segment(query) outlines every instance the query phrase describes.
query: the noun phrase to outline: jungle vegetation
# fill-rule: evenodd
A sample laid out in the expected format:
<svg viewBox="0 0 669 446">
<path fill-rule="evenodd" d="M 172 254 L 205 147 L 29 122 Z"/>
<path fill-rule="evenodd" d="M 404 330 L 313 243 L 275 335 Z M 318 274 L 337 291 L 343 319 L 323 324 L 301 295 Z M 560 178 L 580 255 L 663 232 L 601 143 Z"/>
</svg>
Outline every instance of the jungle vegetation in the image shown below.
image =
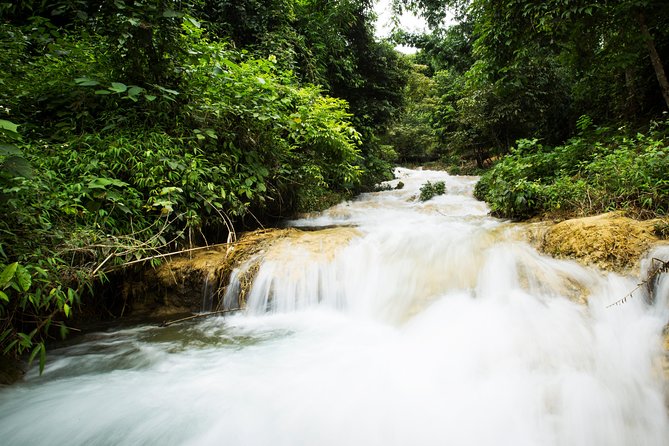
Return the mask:
<svg viewBox="0 0 669 446">
<path fill-rule="evenodd" d="M 70 320 L 94 297 L 93 288 L 129 265 L 158 262 L 160 255 L 190 247 L 233 240 L 235 231 L 273 223 L 298 212 L 321 209 L 391 178 L 393 163 L 441 162 L 453 173 L 483 173 L 475 194 L 488 202 L 496 215 L 517 220 L 555 212 L 573 216 L 622 208 L 641 218 L 666 215 L 669 210 L 669 85 L 665 69 L 669 55 L 669 4 L 661 0 L 393 0 L 394 9 L 420 11 L 431 25 L 431 33 L 418 35 L 396 32 L 391 43 L 374 37 L 374 0 L 27 0 L 0 3 L 0 213 L 0 354 L 45 359 L 47 340 L 67 335 Z M 405 57 L 393 49 L 396 42 L 413 45 L 419 52 Z M 420 193 L 425 198 L 442 192 L 436 183 Z"/>
<path fill-rule="evenodd" d="M 583 215 L 620 209 L 642 218 L 667 215 L 669 211 L 669 84 L 666 71 L 669 58 L 669 3 L 659 0 L 511 0 L 502 2 L 489 0 L 396 0 L 395 7 L 421 10 L 434 29 L 429 35 L 397 34 L 397 40 L 421 48 L 413 60 L 413 67 L 406 90 L 407 111 L 385 137 L 404 162 L 442 161 L 453 173 L 484 173 L 476 189 L 476 196 L 488 202 L 494 214 L 505 218 L 522 219 L 542 215 Z M 447 14 L 455 14 L 455 24 L 443 26 Z"/>
<path fill-rule="evenodd" d="M 124 265 L 188 247 L 231 240 L 236 230 L 267 224 L 301 211 L 319 209 L 390 178 L 394 152 L 379 139 L 401 108 L 408 65 L 389 43 L 376 40 L 371 0 L 185 0 L 36 0 L 0 3 L 0 188 L 0 353 L 45 359 L 45 340 L 68 333 L 68 320 L 92 294 L 92 287 Z"/>
</svg>

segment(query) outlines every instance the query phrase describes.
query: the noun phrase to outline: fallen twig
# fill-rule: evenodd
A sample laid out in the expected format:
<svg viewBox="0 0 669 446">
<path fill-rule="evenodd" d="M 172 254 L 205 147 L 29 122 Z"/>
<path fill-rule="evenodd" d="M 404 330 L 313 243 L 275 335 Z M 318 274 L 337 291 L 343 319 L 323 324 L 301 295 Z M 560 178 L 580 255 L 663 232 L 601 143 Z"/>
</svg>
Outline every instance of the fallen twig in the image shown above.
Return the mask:
<svg viewBox="0 0 669 446">
<path fill-rule="evenodd" d="M 115 265 L 114 269 L 125 267 L 134 264 L 148 261 L 159 258 L 163 258 L 186 253 L 198 250 L 208 249 L 220 246 L 225 246 L 230 243 L 219 243 L 216 244 L 186 249 L 168 253 L 159 254 L 152 256 L 138 259 L 124 263 L 120 265 Z"/>
<path fill-rule="evenodd" d="M 165 321 L 159 325 L 161 327 L 167 327 L 179 323 L 200 318 L 205 317 L 216 315 L 229 313 L 234 312 L 241 311 L 245 308 L 236 308 L 232 309 L 224 310 L 219 310 L 210 312 L 193 314 L 194 315 L 183 318 L 171 321 Z"/>
<path fill-rule="evenodd" d="M 653 270 L 651 274 L 643 281 L 636 286 L 633 290 L 622 298 L 606 306 L 606 308 L 619 305 L 625 303 L 627 299 L 633 297 L 634 292 L 635 292 L 644 286 L 648 286 L 653 279 L 659 274 L 669 272 L 669 261 L 664 261 L 653 257 L 652 261 L 656 261 L 661 263 L 661 266 Z"/>
</svg>

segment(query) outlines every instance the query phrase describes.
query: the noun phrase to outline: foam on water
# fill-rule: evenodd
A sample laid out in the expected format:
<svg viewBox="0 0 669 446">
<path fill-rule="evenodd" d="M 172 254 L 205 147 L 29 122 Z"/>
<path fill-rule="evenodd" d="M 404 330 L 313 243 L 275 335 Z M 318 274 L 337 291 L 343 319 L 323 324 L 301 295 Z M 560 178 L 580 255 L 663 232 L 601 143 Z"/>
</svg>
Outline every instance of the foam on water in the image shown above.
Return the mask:
<svg viewBox="0 0 669 446">
<path fill-rule="evenodd" d="M 664 275 L 656 284 L 656 301 L 649 305 L 642 294 L 610 309 L 607 305 L 628 293 L 639 280 L 587 269 L 574 263 L 547 258 L 512 236 L 511 224 L 486 217 L 486 207 L 470 197 L 475 178 L 452 177 L 438 172 L 399 170 L 405 188 L 366 195 L 308 219 L 291 222 L 297 226 L 354 225 L 358 235 L 338 238 L 331 231 L 323 244 L 290 241 L 267 253 L 250 293 L 247 313 L 165 328 L 143 327 L 89 335 L 70 347 L 52 351 L 43 377 L 32 371 L 24 383 L 0 391 L 0 437 L 3 445 L 114 445 L 125 444 L 196 445 L 454 445 L 659 446 L 669 444 L 669 423 L 664 396 L 664 378 L 659 368 L 662 329 L 668 319 L 669 280 Z M 446 181 L 447 194 L 423 203 L 415 198 L 421 185 L 427 181 Z M 669 256 L 669 252 L 659 250 L 654 257 Z"/>
</svg>

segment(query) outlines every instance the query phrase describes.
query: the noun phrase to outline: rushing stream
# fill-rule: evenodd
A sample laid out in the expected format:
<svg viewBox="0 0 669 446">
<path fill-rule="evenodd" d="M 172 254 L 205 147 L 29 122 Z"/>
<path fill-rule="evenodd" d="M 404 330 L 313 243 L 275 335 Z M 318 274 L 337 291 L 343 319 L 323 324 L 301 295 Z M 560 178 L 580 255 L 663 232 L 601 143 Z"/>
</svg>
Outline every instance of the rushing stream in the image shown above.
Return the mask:
<svg viewBox="0 0 669 446">
<path fill-rule="evenodd" d="M 52 350 L 43 376 L 32 370 L 23 383 L 0 390 L 0 443 L 4 445 L 259 445 L 408 446 L 419 445 L 653 446 L 669 445 L 669 424 L 665 396 L 665 380 L 660 366 L 662 329 L 668 318 L 669 279 L 660 282 L 656 301 L 650 306 L 641 295 L 613 308 L 606 306 L 629 293 L 639 280 L 601 272 L 541 255 L 523 241 L 517 225 L 488 217 L 485 205 L 471 198 L 476 178 L 449 176 L 445 173 L 399 169 L 392 186 L 402 180 L 403 189 L 368 194 L 292 225 L 311 229 L 298 239 L 288 238 L 264 253 L 244 313 L 161 328 L 148 326 L 87 335 L 68 347 Z M 447 193 L 425 202 L 417 200 L 418 188 L 427 181 L 445 181 Z"/>
</svg>

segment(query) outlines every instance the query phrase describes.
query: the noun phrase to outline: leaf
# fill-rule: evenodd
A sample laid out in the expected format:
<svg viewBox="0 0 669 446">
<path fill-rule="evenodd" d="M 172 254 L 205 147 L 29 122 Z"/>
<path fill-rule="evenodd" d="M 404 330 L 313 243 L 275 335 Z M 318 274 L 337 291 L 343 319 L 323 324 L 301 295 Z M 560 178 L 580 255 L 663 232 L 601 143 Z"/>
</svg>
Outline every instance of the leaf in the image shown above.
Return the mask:
<svg viewBox="0 0 669 446">
<path fill-rule="evenodd" d="M 101 178 L 97 177 L 90 181 L 87 186 L 90 189 L 106 189 L 107 186 L 111 186 L 124 187 L 129 185 L 126 183 L 117 179 L 109 178 Z"/>
<path fill-rule="evenodd" d="M 77 78 L 76 77 L 75 82 L 78 86 L 85 87 L 92 86 L 96 86 L 100 84 L 98 81 L 88 78 L 82 77 L 84 78 Z"/>
<path fill-rule="evenodd" d="M 32 364 L 33 361 L 39 352 L 40 357 L 39 362 L 39 374 L 41 375 L 44 370 L 46 362 L 46 348 L 43 342 L 39 342 L 41 343 L 37 344 L 30 354 L 28 364 Z"/>
<path fill-rule="evenodd" d="M 153 95 L 145 94 L 144 96 L 146 100 L 152 102 L 150 101 L 154 101 L 157 97 Z"/>
<path fill-rule="evenodd" d="M 6 266 L 0 275 L 0 286 L 3 290 L 7 288 L 10 281 L 12 280 L 19 265 L 18 262 L 15 262 L 7 266 Z"/>
<path fill-rule="evenodd" d="M 33 361 L 43 346 L 43 345 L 44 344 L 40 343 L 36 345 L 31 352 L 28 359 L 28 365 L 31 365 Z"/>
<path fill-rule="evenodd" d="M 64 304 L 63 309 L 63 311 L 66 317 L 69 318 L 71 313 L 71 308 L 68 304 Z"/>
<path fill-rule="evenodd" d="M 165 18 L 175 18 L 180 17 L 183 15 L 182 14 L 176 11 L 169 9 L 168 9 L 164 11 L 163 12 L 162 16 Z"/>
<path fill-rule="evenodd" d="M 199 29 L 201 26 L 200 22 L 195 19 L 192 17 L 187 17 L 187 20 L 194 26 Z"/>
<path fill-rule="evenodd" d="M 13 155 L 20 156 L 22 155 L 22 151 L 15 146 L 13 145 L 0 145 L 0 156 L 8 156 Z"/>
<path fill-rule="evenodd" d="M 96 89 L 95 94 L 100 95 L 108 95 L 112 93 L 108 90 L 97 90 Z"/>
<path fill-rule="evenodd" d="M 3 171 L 12 177 L 18 177 L 31 178 L 33 177 L 33 173 L 31 164 L 24 158 L 20 156 L 11 156 L 6 158 L 2 164 L 0 164 L 0 170 Z"/>
<path fill-rule="evenodd" d="M 14 348 L 17 343 L 18 343 L 18 339 L 15 339 L 7 345 L 3 351 L 4 356 L 5 355 Z"/>
<path fill-rule="evenodd" d="M 62 324 L 61 324 L 59 328 L 61 339 L 65 339 L 65 338 L 69 332 L 69 331 L 66 325 Z"/>
<path fill-rule="evenodd" d="M 131 97 L 139 95 L 144 89 L 141 87 L 135 86 L 131 86 L 128 90 L 127 94 Z"/>
<path fill-rule="evenodd" d="M 12 329 L 5 329 L 0 335 L 0 344 L 2 344 L 5 339 L 12 333 Z"/>
<path fill-rule="evenodd" d="M 39 370 L 40 376 L 43 372 L 45 367 L 46 361 L 46 349 L 43 343 L 40 343 L 41 347 L 40 355 Z"/>
<path fill-rule="evenodd" d="M 79 298 L 79 296 L 77 292 L 71 288 L 68 288 L 67 293 L 67 297 L 68 301 L 74 303 L 74 302 L 78 302 Z"/>
<path fill-rule="evenodd" d="M 21 347 L 25 348 L 29 348 L 32 344 L 32 338 L 28 335 L 24 333 L 17 333 L 17 335 L 19 339 L 19 343 Z"/>
<path fill-rule="evenodd" d="M 160 90 L 166 93 L 173 95 L 178 95 L 179 93 L 179 92 L 174 90 L 165 88 L 163 87 L 159 87 Z"/>
<path fill-rule="evenodd" d="M 223 63 L 229 68 L 233 69 L 234 70 L 239 70 L 240 68 L 240 66 L 231 61 L 227 59 L 223 59 Z"/>
<path fill-rule="evenodd" d="M 7 294 L 2 291 L 0 291 L 0 300 L 4 301 L 8 303 L 9 303 L 9 298 Z"/>
<path fill-rule="evenodd" d="M 1 119 L 0 120 L 0 129 L 8 131 L 12 133 L 18 133 L 18 125 L 13 123 L 13 122 Z"/>
<path fill-rule="evenodd" d="M 125 84 L 117 82 L 112 82 L 110 87 L 107 89 L 113 92 L 120 93 L 126 92 L 128 88 Z"/>
<path fill-rule="evenodd" d="M 174 192 L 182 193 L 183 191 L 183 189 L 178 187 L 171 186 L 169 187 L 163 187 L 161 190 L 160 195 L 165 195 L 170 194 Z"/>
<path fill-rule="evenodd" d="M 26 268 L 22 266 L 18 266 L 15 276 L 18 284 L 20 288 L 23 292 L 27 292 L 30 288 L 32 283 L 32 278 L 30 272 Z"/>
</svg>

